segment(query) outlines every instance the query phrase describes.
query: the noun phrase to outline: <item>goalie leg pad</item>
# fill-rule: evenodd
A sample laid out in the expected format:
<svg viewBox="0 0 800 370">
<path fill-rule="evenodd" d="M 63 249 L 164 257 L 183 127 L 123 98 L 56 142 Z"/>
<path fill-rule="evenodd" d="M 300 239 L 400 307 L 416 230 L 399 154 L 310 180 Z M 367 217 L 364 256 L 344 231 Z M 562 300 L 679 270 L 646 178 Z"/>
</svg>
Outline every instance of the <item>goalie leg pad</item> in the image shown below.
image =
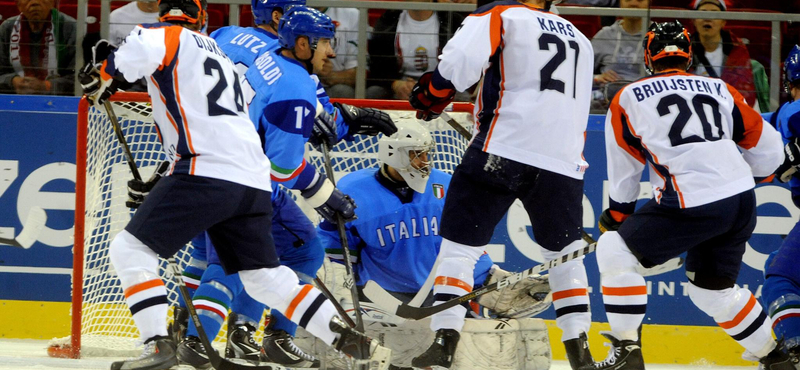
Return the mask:
<svg viewBox="0 0 800 370">
<path fill-rule="evenodd" d="M 553 304 L 556 311 L 556 324 L 563 330 L 562 341 L 578 338 L 581 333 L 588 333 L 591 323 L 591 317 L 588 292 L 588 281 L 582 257 L 555 267 L 550 270 L 549 277 L 550 287 L 553 293 Z M 563 255 L 585 247 L 586 243 L 581 240 L 577 240 L 567 245 L 561 252 L 556 252 L 542 249 L 543 257 L 548 261 L 559 257 Z"/>
<path fill-rule="evenodd" d="M 166 336 L 168 305 L 167 292 L 164 284 L 158 274 L 159 261 L 156 253 L 127 231 L 123 230 L 110 242 L 109 257 L 120 279 L 129 308 L 143 340 L 158 336 Z"/>
<path fill-rule="evenodd" d="M 309 285 L 298 285 L 299 280 L 294 272 L 286 266 L 279 266 L 275 268 L 267 268 L 241 271 L 239 275 L 246 290 L 250 296 L 272 308 L 282 312 L 290 320 L 296 323 L 329 345 L 333 343 L 336 335 L 329 327 L 329 323 L 336 312 L 332 303 L 325 298 L 321 291 Z"/>
<path fill-rule="evenodd" d="M 618 339 L 638 341 L 638 329 L 641 324 L 646 312 L 647 299 L 647 289 L 644 278 L 637 270 L 639 263 L 637 259 L 632 253 L 619 233 L 614 231 L 608 231 L 600 237 L 596 254 L 601 278 L 603 298 L 605 309 L 612 331 Z"/>
<path fill-rule="evenodd" d="M 436 272 L 436 278 L 434 284 L 434 294 L 435 304 L 443 302 L 471 292 L 474 284 L 473 270 L 477 261 L 484 252 L 485 247 L 473 247 L 457 243 L 443 238 L 440 250 L 441 262 Z M 431 322 L 431 329 L 435 331 L 441 329 L 452 329 L 460 331 L 464 324 L 464 319 L 468 307 L 458 305 L 434 315 Z"/>
<path fill-rule="evenodd" d="M 490 310 L 500 318 L 524 318 L 534 316 L 546 310 L 552 303 L 552 295 L 550 288 L 548 276 L 531 275 L 513 284 L 509 287 L 485 294 L 477 298 L 477 302 Z M 494 265 L 485 285 L 490 285 L 513 274 Z"/>
<path fill-rule="evenodd" d="M 719 290 L 711 290 L 698 287 L 690 281 L 687 288 L 689 296 L 693 303 L 704 312 L 713 318 L 723 330 L 747 350 L 751 354 L 758 358 L 766 357 L 775 348 L 776 344 L 772 337 L 771 322 L 760 304 L 749 290 L 736 287 Z"/>
</svg>

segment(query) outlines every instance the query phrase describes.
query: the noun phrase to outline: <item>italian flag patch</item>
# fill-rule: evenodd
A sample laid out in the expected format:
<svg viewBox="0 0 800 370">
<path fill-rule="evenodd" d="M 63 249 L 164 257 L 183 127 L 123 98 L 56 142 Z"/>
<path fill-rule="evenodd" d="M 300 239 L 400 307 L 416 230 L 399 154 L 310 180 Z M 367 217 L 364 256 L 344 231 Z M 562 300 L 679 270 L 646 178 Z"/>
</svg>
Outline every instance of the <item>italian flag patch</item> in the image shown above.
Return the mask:
<svg viewBox="0 0 800 370">
<path fill-rule="evenodd" d="M 433 193 L 436 198 L 439 199 L 443 199 L 445 194 L 445 193 L 443 185 L 439 184 L 432 184 Z"/>
</svg>

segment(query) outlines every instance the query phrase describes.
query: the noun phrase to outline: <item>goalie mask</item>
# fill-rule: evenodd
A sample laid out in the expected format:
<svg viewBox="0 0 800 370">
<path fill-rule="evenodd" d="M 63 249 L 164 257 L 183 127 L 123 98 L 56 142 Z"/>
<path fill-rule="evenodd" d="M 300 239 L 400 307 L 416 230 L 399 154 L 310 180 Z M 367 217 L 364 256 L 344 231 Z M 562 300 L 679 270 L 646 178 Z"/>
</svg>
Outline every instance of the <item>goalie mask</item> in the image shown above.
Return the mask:
<svg viewBox="0 0 800 370">
<path fill-rule="evenodd" d="M 196 24 L 205 25 L 207 3 L 206 0 L 158 0 L 159 10 L 159 22 L 181 23 Z"/>
<path fill-rule="evenodd" d="M 384 136 L 378 141 L 379 151 L 379 158 L 381 162 L 395 169 L 403 178 L 412 190 L 419 193 L 424 193 L 432 168 L 433 155 L 435 151 L 435 143 L 428 130 L 414 120 L 396 122 L 398 131 L 390 136 Z"/>
<path fill-rule="evenodd" d="M 663 58 L 674 57 L 678 57 L 688 59 L 686 70 L 691 66 L 693 58 L 690 35 L 678 20 L 673 22 L 653 23 L 650 27 L 643 40 L 644 60 L 645 68 L 649 74 L 653 74 L 652 62 Z"/>
</svg>

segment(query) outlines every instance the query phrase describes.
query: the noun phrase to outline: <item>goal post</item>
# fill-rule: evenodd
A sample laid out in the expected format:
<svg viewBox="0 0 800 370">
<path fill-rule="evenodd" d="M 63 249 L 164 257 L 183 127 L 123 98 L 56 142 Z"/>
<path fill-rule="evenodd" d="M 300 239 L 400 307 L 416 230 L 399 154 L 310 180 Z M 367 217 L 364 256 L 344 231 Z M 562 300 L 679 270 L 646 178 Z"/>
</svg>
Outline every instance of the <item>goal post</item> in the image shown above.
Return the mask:
<svg viewBox="0 0 800 370">
<path fill-rule="evenodd" d="M 91 106 L 84 97 L 78 107 L 76 154 L 76 193 L 73 259 L 71 321 L 70 337 L 52 340 L 47 353 L 54 357 L 134 356 L 139 353 L 138 333 L 127 306 L 121 286 L 108 257 L 108 246 L 115 235 L 124 228 L 133 213 L 125 204 L 127 197 L 127 181 L 132 178 L 127 161 L 104 109 Z M 154 125 L 149 97 L 146 93 L 118 92 L 110 100 L 119 119 L 120 125 L 143 178 L 148 178 L 152 172 L 166 157 L 162 150 L 160 136 Z M 337 176 L 378 165 L 378 137 L 356 135 L 355 141 L 344 141 L 335 146 L 331 152 L 334 171 Z M 428 128 L 437 143 L 433 166 L 443 171 L 453 173 L 469 143 L 442 119 L 421 123 Z M 416 120 L 415 112 L 406 101 L 395 101 L 352 99 L 340 99 L 335 101 L 360 107 L 370 107 L 385 110 L 395 121 Z M 471 131 L 473 105 L 469 103 L 453 103 L 451 116 Z M 320 170 L 324 168 L 321 154 L 307 144 L 306 159 Z M 165 277 L 170 303 L 175 306 L 179 298 L 177 287 Z M 180 264 L 187 264 L 191 247 L 182 249 L 176 257 Z M 316 223 L 319 219 L 315 212 L 302 201 L 297 202 Z M 161 268 L 165 269 L 167 261 L 161 260 Z M 224 341 L 224 331 L 216 339 Z"/>
</svg>

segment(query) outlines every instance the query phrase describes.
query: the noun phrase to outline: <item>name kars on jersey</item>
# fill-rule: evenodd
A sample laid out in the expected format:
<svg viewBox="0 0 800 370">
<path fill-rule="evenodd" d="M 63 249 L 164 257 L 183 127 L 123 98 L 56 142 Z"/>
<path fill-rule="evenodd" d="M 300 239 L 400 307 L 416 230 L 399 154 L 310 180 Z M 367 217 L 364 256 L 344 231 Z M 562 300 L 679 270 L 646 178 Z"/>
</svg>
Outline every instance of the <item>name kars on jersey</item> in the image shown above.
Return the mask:
<svg viewBox="0 0 800 370">
<path fill-rule="evenodd" d="M 417 218 L 410 218 L 410 230 L 404 219 L 396 223 L 389 224 L 381 228 L 376 229 L 377 236 L 382 247 L 386 247 L 386 239 L 384 235 L 384 229 L 392 243 L 395 243 L 400 240 L 409 239 L 413 237 L 429 236 L 430 235 L 438 236 L 438 221 L 436 216 L 434 216 L 429 219 L 428 217 L 421 217 L 419 224 Z"/>
<path fill-rule="evenodd" d="M 723 95 L 723 91 L 727 91 L 723 82 L 718 82 L 712 83 L 698 79 L 686 78 L 672 78 L 668 79 L 655 79 L 645 84 L 631 88 L 639 103 L 662 92 L 669 91 L 688 91 L 711 94 L 714 94 L 723 98 L 727 100 L 727 96 Z"/>
<path fill-rule="evenodd" d="M 552 32 L 559 33 L 563 35 L 571 37 L 575 37 L 575 33 L 571 24 L 565 24 L 557 21 L 541 18 L 537 18 L 541 29 L 547 32 Z"/>
</svg>

